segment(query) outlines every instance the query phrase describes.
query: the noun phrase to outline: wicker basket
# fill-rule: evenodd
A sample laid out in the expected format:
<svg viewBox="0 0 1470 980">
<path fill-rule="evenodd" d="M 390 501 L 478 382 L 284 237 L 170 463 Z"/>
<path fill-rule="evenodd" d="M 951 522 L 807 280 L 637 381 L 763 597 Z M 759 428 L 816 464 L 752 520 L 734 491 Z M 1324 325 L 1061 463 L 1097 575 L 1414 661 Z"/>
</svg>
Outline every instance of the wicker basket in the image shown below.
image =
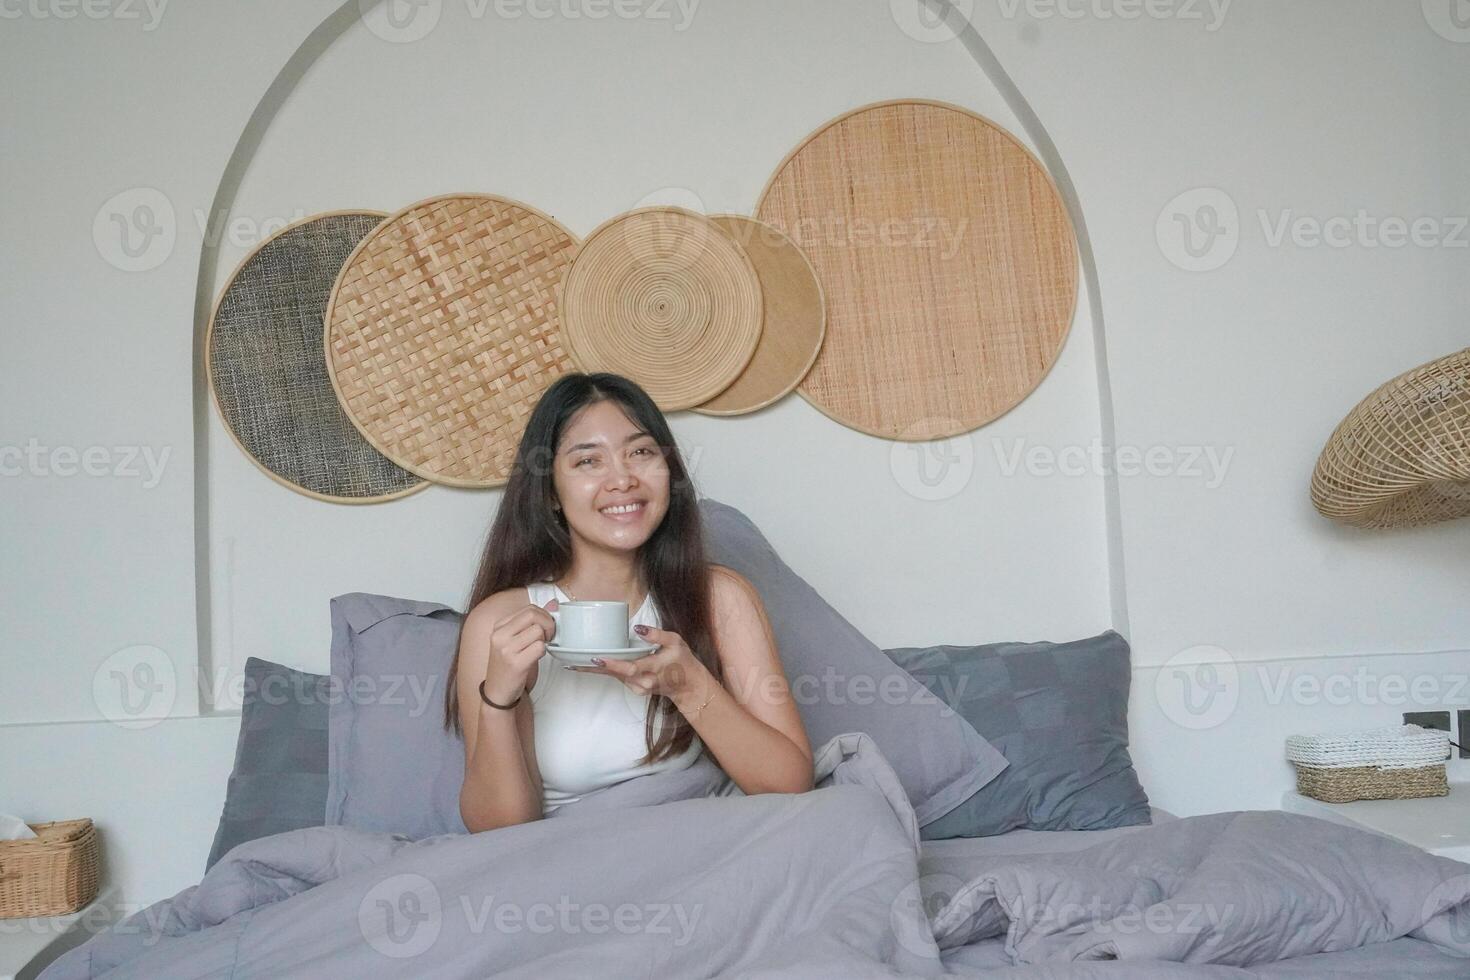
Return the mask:
<svg viewBox="0 0 1470 980">
<path fill-rule="evenodd" d="M 1384 769 L 1369 767 L 1326 769 L 1297 765 L 1297 785 L 1299 793 L 1325 802 L 1339 803 L 1363 800 L 1408 799 L 1448 795 L 1446 765 L 1440 765 L 1408 769 Z"/>
<path fill-rule="evenodd" d="M 1336 735 L 1292 736 L 1287 739 L 1287 758 L 1296 768 L 1298 792 L 1330 804 L 1363 800 L 1408 799 L 1448 795 L 1448 783 L 1445 763 L 1449 750 L 1448 733 L 1408 725 Z"/>
<path fill-rule="evenodd" d="M 28 839 L 0 841 L 0 919 L 67 914 L 81 909 L 95 897 L 99 887 L 99 848 L 97 832 L 90 818 L 29 824 L 38 837 Z"/>
</svg>

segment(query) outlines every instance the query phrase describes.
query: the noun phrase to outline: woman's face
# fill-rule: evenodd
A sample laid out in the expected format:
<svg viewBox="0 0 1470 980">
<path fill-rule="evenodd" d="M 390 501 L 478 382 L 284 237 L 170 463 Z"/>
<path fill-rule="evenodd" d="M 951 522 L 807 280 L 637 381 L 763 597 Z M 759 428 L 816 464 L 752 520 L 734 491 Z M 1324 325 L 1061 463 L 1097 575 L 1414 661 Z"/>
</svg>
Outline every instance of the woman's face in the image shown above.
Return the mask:
<svg viewBox="0 0 1470 980">
<path fill-rule="evenodd" d="M 669 470 L 656 440 L 628 419 L 616 402 L 603 400 L 586 407 L 563 428 L 553 467 L 554 484 L 570 530 L 590 543 L 617 550 L 635 550 L 651 536 L 667 512 L 669 496 Z M 629 504 L 639 505 L 625 514 L 607 509 Z"/>
</svg>

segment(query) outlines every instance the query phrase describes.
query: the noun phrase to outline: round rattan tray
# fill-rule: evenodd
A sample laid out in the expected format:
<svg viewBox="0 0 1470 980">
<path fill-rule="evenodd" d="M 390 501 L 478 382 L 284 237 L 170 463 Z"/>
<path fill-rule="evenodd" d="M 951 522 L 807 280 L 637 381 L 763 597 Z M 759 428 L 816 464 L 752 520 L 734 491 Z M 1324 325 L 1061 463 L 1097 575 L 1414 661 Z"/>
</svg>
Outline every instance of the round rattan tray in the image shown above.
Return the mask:
<svg viewBox="0 0 1470 980">
<path fill-rule="evenodd" d="M 254 248 L 237 266 L 215 304 L 205 336 L 204 364 L 211 398 L 229 434 L 241 451 L 274 481 L 313 498 L 341 503 L 373 503 L 397 499 L 425 488 L 428 483 L 385 458 L 361 434 L 343 412 L 329 379 L 323 353 L 323 322 L 328 299 L 344 260 L 386 215 L 373 211 L 337 211 L 319 214 L 289 225 Z"/>
<path fill-rule="evenodd" d="M 896 100 L 863 106 L 826 123 L 799 145 L 777 168 L 761 196 L 756 217 L 785 231 L 809 257 L 826 296 L 827 324 L 822 350 L 797 391 L 818 409 L 851 428 L 895 440 L 933 440 L 967 432 L 1004 414 L 1034 390 L 1055 363 L 1070 328 L 1079 294 L 1076 238 L 1060 194 L 1040 161 L 1012 135 L 986 118 L 955 105 L 927 100 Z"/>
<path fill-rule="evenodd" d="M 754 356 L 735 382 L 712 399 L 692 409 L 699 414 L 730 416 L 751 413 L 774 403 L 795 389 L 815 362 L 825 331 L 825 306 L 820 284 L 807 256 L 784 233 L 752 218 L 738 215 L 714 215 L 713 220 L 740 243 L 757 271 L 763 299 L 763 328 Z"/>
<path fill-rule="evenodd" d="M 574 367 L 563 345 L 557 293 L 578 242 L 550 216 L 523 203 L 494 195 L 444 195 L 410 205 L 387 218 L 347 259 L 332 293 L 326 316 L 326 360 L 331 381 L 349 418 L 372 445 L 403 468 L 435 483 L 461 487 L 493 487 L 505 484 L 527 419 L 546 387 Z"/>
<path fill-rule="evenodd" d="M 649 207 L 617 215 L 594 230 L 580 247 L 562 290 L 564 332 L 571 357 L 585 371 L 611 371 L 636 380 L 665 412 L 701 405 L 731 386 L 751 361 L 762 333 L 763 301 L 759 275 L 741 246 L 712 219 L 683 208 Z"/>
</svg>

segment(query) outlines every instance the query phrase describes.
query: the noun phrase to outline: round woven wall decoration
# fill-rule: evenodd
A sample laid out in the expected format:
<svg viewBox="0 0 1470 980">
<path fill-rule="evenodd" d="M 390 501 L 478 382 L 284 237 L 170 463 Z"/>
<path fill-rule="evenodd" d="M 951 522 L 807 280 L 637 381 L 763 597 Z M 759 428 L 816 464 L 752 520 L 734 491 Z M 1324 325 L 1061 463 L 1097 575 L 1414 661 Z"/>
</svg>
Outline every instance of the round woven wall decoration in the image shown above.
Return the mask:
<svg viewBox="0 0 1470 980">
<path fill-rule="evenodd" d="M 1042 165 L 1015 137 L 988 120 L 958 106 L 923 100 L 898 100 L 861 107 L 822 126 L 783 160 L 763 192 L 756 216 L 786 232 L 809 256 L 826 297 L 827 331 L 821 352 L 797 391 L 841 424 L 884 438 L 918 441 L 957 435 L 993 421 L 1033 391 L 1055 362 L 1069 331 L 1078 298 L 1077 244 L 1061 195 Z"/>
<path fill-rule="evenodd" d="M 563 346 L 556 294 L 578 241 L 549 216 L 526 205 L 490 195 L 452 195 L 422 201 L 392 214 L 347 258 L 327 310 L 326 360 L 333 386 L 353 423 L 378 450 L 406 469 L 434 482 L 459 487 L 494 487 L 506 483 L 526 421 L 546 387 L 574 367 Z"/>
<path fill-rule="evenodd" d="M 700 414 L 730 416 L 753 412 L 776 402 L 794 389 L 809 371 L 820 349 L 825 331 L 825 310 L 822 292 L 811 264 L 800 248 L 779 230 L 746 216 L 718 215 L 712 219 L 741 245 L 757 271 L 763 299 L 763 328 L 754 356 L 735 382 L 712 399 L 692 409 Z"/>
<path fill-rule="evenodd" d="M 1337 427 L 1316 462 L 1310 494 L 1317 511 L 1330 518 L 1363 528 L 1420 526 L 1470 515 L 1470 347 L 1411 370 L 1385 383 L 1360 402 Z"/>
<path fill-rule="evenodd" d="M 343 412 L 331 384 L 323 356 L 323 319 L 331 290 L 346 257 L 384 218 L 383 212 L 341 211 L 316 215 L 290 225 L 257 246 L 240 262 L 217 300 L 206 332 L 204 362 L 212 400 L 235 444 L 273 480 L 314 498 L 343 503 L 371 503 L 395 499 L 422 489 L 429 484 L 388 460 L 363 438 Z"/>
<path fill-rule="evenodd" d="M 637 381 L 664 411 L 687 409 L 702 404 L 729 387 L 751 361 L 762 332 L 763 299 L 757 272 L 740 245 L 709 218 L 691 211 L 667 206 L 631 210 L 600 225 L 583 243 L 563 286 L 562 303 L 565 337 L 570 354 L 583 371 L 613 371 Z"/>
</svg>

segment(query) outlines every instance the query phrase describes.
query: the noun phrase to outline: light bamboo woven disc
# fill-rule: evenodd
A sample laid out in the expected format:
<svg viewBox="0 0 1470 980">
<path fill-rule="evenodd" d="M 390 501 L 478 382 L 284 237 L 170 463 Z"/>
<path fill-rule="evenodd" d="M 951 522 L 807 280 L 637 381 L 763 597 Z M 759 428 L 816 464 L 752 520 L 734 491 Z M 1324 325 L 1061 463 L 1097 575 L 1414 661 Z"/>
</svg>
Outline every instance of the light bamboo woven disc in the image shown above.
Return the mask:
<svg viewBox="0 0 1470 980">
<path fill-rule="evenodd" d="M 381 212 L 340 212 L 319 214 L 293 224 L 261 243 L 239 264 L 216 302 L 206 336 L 204 361 L 212 399 L 236 445 L 273 480 L 314 498 L 345 503 L 370 503 L 395 499 L 428 487 L 427 482 L 392 463 L 366 441 L 342 411 L 329 378 L 323 354 L 323 319 L 332 287 L 346 257 L 386 216 Z"/>
<path fill-rule="evenodd" d="M 919 441 L 961 434 L 993 420 L 1023 400 L 1050 370 L 1070 329 L 1078 294 L 1077 245 L 1063 201 L 1042 164 L 1008 132 L 970 111 L 937 101 L 903 100 L 868 105 L 839 117 L 814 132 L 779 166 L 763 193 L 756 216 L 788 233 L 811 259 L 826 297 L 827 331 L 821 352 L 797 391 L 824 413 L 852 428 L 886 438 Z"/>
<path fill-rule="evenodd" d="M 1470 347 L 1411 370 L 1385 383 L 1360 402 L 1338 426 L 1321 452 L 1312 476 L 1311 495 L 1317 511 L 1330 518 L 1363 528 L 1421 526 L 1470 515 Z"/>
<path fill-rule="evenodd" d="M 327 312 L 326 356 L 332 382 L 350 418 L 374 447 L 406 469 L 435 482 L 458 487 L 493 487 L 506 482 L 527 419 L 546 387 L 574 367 L 563 346 L 556 294 L 578 241 L 550 217 L 526 205 L 490 195 L 456 195 L 429 199 L 394 213 L 363 242 L 343 266 Z"/>
<path fill-rule="evenodd" d="M 570 354 L 584 372 L 611 371 L 636 380 L 662 410 L 671 411 L 699 406 L 730 386 L 751 361 L 762 332 L 763 298 L 757 272 L 740 245 L 709 218 L 680 208 L 653 206 L 621 214 L 598 227 L 584 241 L 566 278 L 562 298 L 565 337 Z"/>
<path fill-rule="evenodd" d="M 719 214 L 711 219 L 740 243 L 757 271 L 763 299 L 763 328 L 755 354 L 735 382 L 715 397 L 692 410 L 705 415 L 730 416 L 753 412 L 774 403 L 793 390 L 804 378 L 817 357 L 825 331 L 824 298 L 814 270 L 801 249 L 779 230 L 749 217 Z"/>
</svg>

